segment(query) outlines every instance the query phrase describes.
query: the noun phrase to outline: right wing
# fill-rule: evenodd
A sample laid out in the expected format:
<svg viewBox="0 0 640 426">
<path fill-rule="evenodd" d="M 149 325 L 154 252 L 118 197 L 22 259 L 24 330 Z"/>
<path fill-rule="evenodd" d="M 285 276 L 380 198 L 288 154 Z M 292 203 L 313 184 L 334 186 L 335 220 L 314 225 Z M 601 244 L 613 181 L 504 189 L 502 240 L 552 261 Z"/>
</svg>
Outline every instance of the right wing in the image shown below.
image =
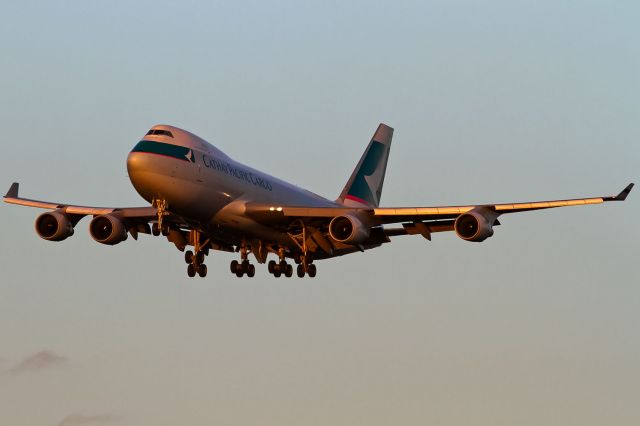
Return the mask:
<svg viewBox="0 0 640 426">
<path fill-rule="evenodd" d="M 14 182 L 4 197 L 4 201 L 11 204 L 53 210 L 49 214 L 54 215 L 59 227 L 62 219 L 56 215 L 61 214 L 68 219 L 69 223 L 74 227 L 85 216 L 97 216 L 106 215 L 116 218 L 133 238 L 137 239 L 139 233 L 151 234 L 152 230 L 149 224 L 151 223 L 157 226 L 159 216 L 157 208 L 152 206 L 142 207 L 107 207 L 85 206 L 55 202 L 35 200 L 19 196 L 19 183 Z M 172 224 L 176 230 L 172 231 L 167 229 L 166 237 L 182 250 L 184 247 L 184 233 L 178 229 L 183 228 L 189 229 L 191 226 L 181 217 L 169 212 L 164 212 L 162 219 L 163 223 Z M 43 236 L 37 228 L 40 237 L 58 242 L 73 234 L 70 230 L 63 235 Z M 49 223 L 54 224 L 53 219 Z"/>
<path fill-rule="evenodd" d="M 19 183 L 14 182 L 4 197 L 6 203 L 38 208 L 59 210 L 64 213 L 71 215 L 77 215 L 81 216 L 92 215 L 99 215 L 119 212 L 123 217 L 130 218 L 147 218 L 151 220 L 157 216 L 157 209 L 154 207 L 132 207 L 128 208 L 100 207 L 83 206 L 52 202 L 35 200 L 26 198 L 19 197 Z"/>
</svg>

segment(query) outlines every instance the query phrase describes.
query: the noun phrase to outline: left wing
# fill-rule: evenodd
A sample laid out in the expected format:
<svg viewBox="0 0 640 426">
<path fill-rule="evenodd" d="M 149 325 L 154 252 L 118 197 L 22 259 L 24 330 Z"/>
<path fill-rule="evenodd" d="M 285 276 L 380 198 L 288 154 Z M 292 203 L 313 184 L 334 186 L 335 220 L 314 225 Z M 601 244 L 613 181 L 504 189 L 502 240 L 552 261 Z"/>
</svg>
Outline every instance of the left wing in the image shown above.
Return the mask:
<svg viewBox="0 0 640 426">
<path fill-rule="evenodd" d="M 492 210 L 498 215 L 503 214 L 562 207 L 599 204 L 611 201 L 624 201 L 635 185 L 631 183 L 616 196 L 606 196 L 590 198 L 584 198 L 560 200 L 540 201 L 519 203 L 474 205 L 462 206 L 428 207 L 406 208 L 378 208 L 374 209 L 374 217 L 379 218 L 380 224 L 393 223 L 405 221 L 450 219 L 472 210 L 482 208 Z"/>
<path fill-rule="evenodd" d="M 557 200 L 501 204 L 486 204 L 459 206 L 408 207 L 365 208 L 343 207 L 310 207 L 280 206 L 276 207 L 256 205 L 248 208 L 248 212 L 261 213 L 266 218 L 271 215 L 272 217 L 313 218 L 332 218 L 350 212 L 357 211 L 368 215 L 376 219 L 376 224 L 389 224 L 407 221 L 417 221 L 451 219 L 475 209 L 484 208 L 495 211 L 498 215 L 511 213 L 561 207 L 597 204 L 612 201 L 624 201 L 635 185 L 631 183 L 616 196 L 603 196 L 599 197 Z"/>
<path fill-rule="evenodd" d="M 330 231 L 332 220 L 345 215 L 355 215 L 362 225 L 371 228 L 383 225 L 401 223 L 403 228 L 384 228 L 384 235 L 391 236 L 413 234 L 420 234 L 429 240 L 431 233 L 456 230 L 462 238 L 471 241 L 482 241 L 487 237 L 482 235 L 483 225 L 488 237 L 493 233 L 491 227 L 499 224 L 497 218 L 503 214 L 562 207 L 599 204 L 611 201 L 624 201 L 635 185 L 631 183 L 617 195 L 585 198 L 518 203 L 453 206 L 378 208 L 326 207 L 268 206 L 257 204 L 248 204 L 245 211 L 248 215 L 261 223 L 273 226 L 289 227 L 296 222 L 303 222 L 316 228 Z M 466 224 L 460 223 L 456 228 L 456 220 L 464 215 L 470 217 Z M 466 237 L 462 225 L 468 225 Z"/>
</svg>

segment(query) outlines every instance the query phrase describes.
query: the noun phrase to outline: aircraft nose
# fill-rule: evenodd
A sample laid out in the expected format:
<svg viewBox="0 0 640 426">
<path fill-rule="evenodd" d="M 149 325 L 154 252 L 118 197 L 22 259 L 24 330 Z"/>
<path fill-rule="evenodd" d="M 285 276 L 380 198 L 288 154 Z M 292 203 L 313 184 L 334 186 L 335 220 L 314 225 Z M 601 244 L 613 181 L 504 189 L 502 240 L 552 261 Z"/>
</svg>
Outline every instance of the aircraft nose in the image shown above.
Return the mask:
<svg viewBox="0 0 640 426">
<path fill-rule="evenodd" d="M 156 184 L 157 177 L 154 172 L 154 168 L 152 164 L 150 164 L 150 156 L 140 152 L 131 151 L 127 158 L 127 170 L 130 181 L 135 189 L 141 196 L 149 201 L 153 199 L 154 195 L 157 191 Z"/>
<path fill-rule="evenodd" d="M 143 160 L 139 154 L 133 151 L 128 154 L 127 161 L 127 169 L 130 176 L 131 178 L 132 173 L 139 171 L 142 165 L 142 160 Z"/>
</svg>

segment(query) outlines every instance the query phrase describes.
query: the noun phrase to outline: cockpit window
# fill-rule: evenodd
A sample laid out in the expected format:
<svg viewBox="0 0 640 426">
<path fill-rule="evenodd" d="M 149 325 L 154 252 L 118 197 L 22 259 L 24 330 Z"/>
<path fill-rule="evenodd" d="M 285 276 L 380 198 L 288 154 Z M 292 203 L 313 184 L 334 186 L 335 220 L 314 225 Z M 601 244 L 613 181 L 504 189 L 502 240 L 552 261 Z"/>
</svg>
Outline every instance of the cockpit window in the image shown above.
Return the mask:
<svg viewBox="0 0 640 426">
<path fill-rule="evenodd" d="M 166 130 L 154 129 L 152 129 L 148 131 L 146 135 L 162 135 L 167 136 L 173 138 L 173 136 L 171 132 Z"/>
</svg>

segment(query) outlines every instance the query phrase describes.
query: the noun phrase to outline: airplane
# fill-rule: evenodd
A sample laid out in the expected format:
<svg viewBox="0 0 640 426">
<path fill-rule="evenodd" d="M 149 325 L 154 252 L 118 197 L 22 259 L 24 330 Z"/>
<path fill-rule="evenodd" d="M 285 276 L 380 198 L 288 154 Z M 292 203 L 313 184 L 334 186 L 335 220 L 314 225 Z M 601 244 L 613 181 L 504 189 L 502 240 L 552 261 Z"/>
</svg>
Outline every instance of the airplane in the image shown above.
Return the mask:
<svg viewBox="0 0 640 426">
<path fill-rule="evenodd" d="M 392 237 L 403 235 L 420 235 L 430 241 L 433 233 L 453 231 L 464 241 L 481 242 L 492 236 L 502 214 L 561 207 L 598 204 L 611 201 L 624 201 L 634 186 L 633 182 L 615 196 L 517 203 L 422 207 L 379 207 L 394 128 L 381 123 L 378 127 L 338 198 L 332 201 L 233 160 L 216 147 L 188 131 L 169 125 L 154 125 L 127 155 L 127 171 L 133 187 L 150 205 L 130 208 L 84 206 L 35 200 L 19 197 L 19 183 L 13 183 L 3 199 L 8 203 L 51 210 L 40 215 L 35 222 L 36 233 L 45 240 L 62 241 L 74 234 L 74 228 L 84 216 L 94 216 L 89 224 L 89 233 L 95 241 L 108 245 L 120 244 L 130 236 L 137 240 L 140 234 L 161 235 L 183 252 L 189 277 L 207 276 L 206 256 L 213 250 L 239 253 L 240 259 L 231 261 L 230 271 L 238 277 L 254 277 L 256 268 L 247 255 L 252 254 L 258 264 L 267 264 L 268 272 L 276 277 L 293 276 L 293 266 L 288 260 L 295 261 L 297 277 L 316 277 L 316 261 L 372 249 L 390 242 Z M 277 257 L 266 262 L 270 253 Z"/>
</svg>

